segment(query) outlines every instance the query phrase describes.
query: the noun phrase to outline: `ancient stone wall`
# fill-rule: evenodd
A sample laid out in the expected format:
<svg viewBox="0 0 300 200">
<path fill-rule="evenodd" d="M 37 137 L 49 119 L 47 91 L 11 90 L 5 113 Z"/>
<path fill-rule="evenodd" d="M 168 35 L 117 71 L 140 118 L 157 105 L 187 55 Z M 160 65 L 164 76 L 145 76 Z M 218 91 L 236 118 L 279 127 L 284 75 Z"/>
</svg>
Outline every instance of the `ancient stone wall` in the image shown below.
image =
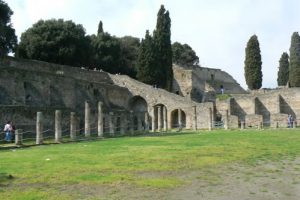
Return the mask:
<svg viewBox="0 0 300 200">
<path fill-rule="evenodd" d="M 211 101 L 211 98 L 206 96 L 207 93 L 213 91 L 216 93 L 221 93 L 221 87 L 223 87 L 225 93 L 230 94 L 245 94 L 246 92 L 229 74 L 219 69 L 207 68 L 196 66 L 186 66 L 182 67 L 177 65 L 173 65 L 173 72 L 174 76 L 173 87 L 173 91 L 174 93 L 178 92 L 180 95 L 188 97 L 193 100 L 199 102 Z"/>
<path fill-rule="evenodd" d="M 149 126 L 155 130 L 180 127 L 190 129 L 195 127 L 202 128 L 207 128 L 209 119 L 208 109 L 213 107 L 212 103 L 199 104 L 179 95 L 141 83 L 126 76 L 118 75 L 112 75 L 105 72 L 83 69 L 37 61 L 25 60 L 8 57 L 0 61 L 0 105 L 1 109 L 7 110 L 7 114 L 0 116 L 3 123 L 7 120 L 12 120 L 18 124 L 34 124 L 36 111 L 44 110 L 45 118 L 48 119 L 49 126 L 53 126 L 53 121 L 50 120 L 53 116 L 56 109 L 61 109 L 63 113 L 76 111 L 80 120 L 80 127 L 83 126 L 85 100 L 88 101 L 91 108 L 92 119 L 95 119 L 97 114 L 97 104 L 99 101 L 103 102 L 104 122 L 108 127 L 110 115 L 113 111 L 114 122 L 120 125 L 120 121 L 121 115 L 126 114 L 129 120 L 133 121 L 138 128 Z M 10 106 L 18 107 L 21 111 L 11 112 Z M 189 73 L 186 73 L 186 80 L 190 79 Z M 92 120 L 92 124 L 96 124 L 96 120 Z M 63 115 L 67 117 L 69 119 L 70 115 Z"/>
<path fill-rule="evenodd" d="M 239 122 L 245 121 L 246 126 L 252 126 L 257 125 L 260 121 L 264 126 L 277 127 L 287 127 L 287 118 L 288 114 L 292 115 L 294 120 L 299 124 L 300 112 L 300 88 L 281 88 L 281 89 L 253 91 L 251 94 L 233 94 L 231 99 L 222 101 L 216 101 L 216 111 L 224 115 L 223 109 L 226 109 L 226 103 L 228 106 L 230 115 L 238 117 Z"/>
</svg>

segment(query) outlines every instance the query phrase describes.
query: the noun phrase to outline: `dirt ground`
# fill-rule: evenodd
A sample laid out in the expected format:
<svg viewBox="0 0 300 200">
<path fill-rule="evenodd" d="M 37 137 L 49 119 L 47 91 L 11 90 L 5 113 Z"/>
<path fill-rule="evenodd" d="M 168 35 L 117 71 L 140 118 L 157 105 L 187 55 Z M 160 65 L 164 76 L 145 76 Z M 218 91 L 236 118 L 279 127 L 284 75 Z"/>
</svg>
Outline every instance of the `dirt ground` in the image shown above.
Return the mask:
<svg viewBox="0 0 300 200">
<path fill-rule="evenodd" d="M 83 197 L 89 199 L 90 197 L 108 199 L 145 199 L 188 200 L 255 200 L 300 200 L 300 158 L 293 160 L 285 160 L 271 163 L 267 162 L 262 162 L 254 166 L 244 166 L 236 164 L 219 168 L 202 171 L 169 172 L 167 175 L 174 175 L 187 182 L 184 185 L 176 188 L 168 189 L 138 188 L 131 186 L 117 185 L 113 187 L 108 187 L 99 189 L 99 187 L 89 188 L 88 196 L 83 195 L 87 192 L 82 191 Z M 163 176 L 167 174 L 151 174 L 151 176 Z M 149 176 L 149 174 L 141 174 L 141 176 Z"/>
</svg>

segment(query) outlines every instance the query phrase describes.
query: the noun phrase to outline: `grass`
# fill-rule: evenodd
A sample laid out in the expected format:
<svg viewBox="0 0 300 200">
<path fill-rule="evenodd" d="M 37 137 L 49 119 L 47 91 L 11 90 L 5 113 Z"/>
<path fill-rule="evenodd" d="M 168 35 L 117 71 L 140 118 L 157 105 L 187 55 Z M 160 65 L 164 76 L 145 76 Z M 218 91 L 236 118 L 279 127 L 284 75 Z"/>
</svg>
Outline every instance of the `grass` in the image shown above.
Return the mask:
<svg viewBox="0 0 300 200">
<path fill-rule="evenodd" d="M 233 163 L 240 163 L 253 166 L 262 161 L 278 161 L 282 159 L 293 159 L 300 155 L 300 135 L 297 129 L 290 130 L 239 131 L 201 131 L 196 133 L 167 136 L 143 137 L 133 137 L 115 138 L 75 143 L 44 145 L 27 148 L 0 150 L 0 196 L 6 199 L 82 199 L 82 193 L 89 193 L 81 189 L 90 187 L 103 188 L 109 188 L 122 185 L 132 187 L 154 189 L 166 189 L 175 188 L 189 183 L 189 178 L 182 178 L 181 174 L 187 171 L 203 171 L 197 178 L 208 180 L 215 179 L 212 169 Z M 105 195 L 106 191 L 98 190 L 99 194 Z M 14 178 L 7 178 L 10 174 Z"/>
<path fill-rule="evenodd" d="M 226 100 L 230 98 L 232 96 L 229 94 L 217 94 L 217 99 L 222 100 Z"/>
</svg>

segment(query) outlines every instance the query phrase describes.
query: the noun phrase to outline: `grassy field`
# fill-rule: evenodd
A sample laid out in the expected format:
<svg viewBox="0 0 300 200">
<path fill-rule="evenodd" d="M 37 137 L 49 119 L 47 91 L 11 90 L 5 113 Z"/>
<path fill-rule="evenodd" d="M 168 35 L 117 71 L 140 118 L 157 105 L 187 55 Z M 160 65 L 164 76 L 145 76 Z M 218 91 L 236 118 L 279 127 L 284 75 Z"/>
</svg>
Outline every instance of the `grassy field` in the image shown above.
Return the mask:
<svg viewBox="0 0 300 200">
<path fill-rule="evenodd" d="M 282 160 L 295 160 L 300 154 L 300 132 L 296 129 L 287 129 L 283 130 L 264 130 L 226 131 L 222 130 L 216 131 L 202 131 L 195 133 L 184 133 L 176 135 L 129 137 L 105 139 L 96 141 L 88 141 L 76 143 L 56 144 L 4 150 L 0 150 L 0 199 L 112 199 L 130 199 L 125 192 L 130 188 L 136 191 L 147 191 L 147 194 L 164 192 L 185 186 L 191 183 L 195 177 L 189 172 L 197 172 L 197 178 L 213 184 L 219 181 L 214 169 L 220 169 L 225 166 L 230 166 L 237 163 L 248 166 L 254 166 L 261 162 L 276 162 Z"/>
</svg>

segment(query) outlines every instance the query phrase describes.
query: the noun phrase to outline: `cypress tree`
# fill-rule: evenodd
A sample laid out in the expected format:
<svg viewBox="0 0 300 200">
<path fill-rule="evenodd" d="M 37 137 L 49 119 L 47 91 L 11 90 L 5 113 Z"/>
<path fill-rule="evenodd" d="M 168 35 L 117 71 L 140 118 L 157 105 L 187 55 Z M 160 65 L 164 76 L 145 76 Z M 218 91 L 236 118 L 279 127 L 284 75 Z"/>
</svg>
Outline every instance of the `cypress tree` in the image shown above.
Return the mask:
<svg viewBox="0 0 300 200">
<path fill-rule="evenodd" d="M 171 20 L 169 16 L 169 12 L 165 10 L 164 6 L 162 4 L 159 11 L 158 10 L 156 29 L 153 34 L 155 47 L 156 60 L 157 82 L 158 86 L 159 86 L 166 89 L 171 90 L 172 86 L 173 78 L 172 61 L 172 57 L 171 34 Z"/>
<path fill-rule="evenodd" d="M 279 67 L 278 76 L 277 80 L 278 86 L 282 86 L 286 85 L 289 79 L 289 59 L 288 61 L 289 57 L 288 54 L 285 52 L 284 52 L 281 57 L 279 61 Z"/>
<path fill-rule="evenodd" d="M 138 60 L 137 69 L 137 79 L 142 82 L 147 83 L 145 84 L 156 85 L 157 83 L 157 77 L 155 53 L 153 38 L 150 35 L 148 29 L 146 32 L 145 39 L 142 40 L 139 50 Z"/>
<path fill-rule="evenodd" d="M 244 61 L 245 66 L 244 68 L 245 72 L 244 72 L 246 83 L 249 89 L 257 89 L 261 88 L 262 84 L 262 73 L 261 68 L 262 64 L 260 50 L 259 43 L 256 35 L 253 35 L 249 40 L 247 44 L 247 46 L 245 50 L 246 55 L 245 56 L 245 63 Z"/>
<path fill-rule="evenodd" d="M 103 24 L 101 20 L 98 25 L 98 32 L 97 30 L 98 35 L 102 33 L 104 33 L 103 26 Z"/>
<path fill-rule="evenodd" d="M 290 58 L 289 77 L 289 82 L 291 87 L 299 87 L 300 85 L 300 37 L 298 33 L 299 32 L 294 32 L 291 39 L 290 54 Z"/>
</svg>

